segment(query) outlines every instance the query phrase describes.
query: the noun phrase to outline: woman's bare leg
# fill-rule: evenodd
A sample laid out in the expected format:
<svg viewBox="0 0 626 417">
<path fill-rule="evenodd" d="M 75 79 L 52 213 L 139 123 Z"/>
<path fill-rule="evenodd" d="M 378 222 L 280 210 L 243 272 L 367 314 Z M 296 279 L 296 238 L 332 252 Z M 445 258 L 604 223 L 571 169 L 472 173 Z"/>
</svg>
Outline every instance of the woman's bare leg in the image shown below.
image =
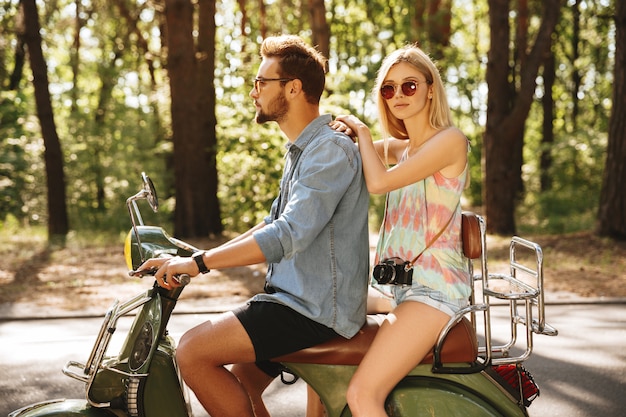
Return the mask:
<svg viewBox="0 0 626 417">
<path fill-rule="evenodd" d="M 433 347 L 441 330 L 449 320 L 449 316 L 442 312 L 425 304 L 413 301 L 407 301 L 401 304 L 388 314 L 365 357 L 357 369 L 349 385 L 347 399 L 353 417 L 387 417 L 384 407 L 385 400 L 395 385 L 415 367 L 428 353 Z"/>
</svg>

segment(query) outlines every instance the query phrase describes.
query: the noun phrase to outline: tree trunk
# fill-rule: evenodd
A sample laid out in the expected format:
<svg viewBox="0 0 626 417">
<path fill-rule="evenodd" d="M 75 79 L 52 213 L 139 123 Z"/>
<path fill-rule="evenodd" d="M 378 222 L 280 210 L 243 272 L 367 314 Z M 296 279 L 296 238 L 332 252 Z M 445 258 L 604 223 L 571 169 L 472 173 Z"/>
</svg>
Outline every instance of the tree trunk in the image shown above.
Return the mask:
<svg viewBox="0 0 626 417">
<path fill-rule="evenodd" d="M 265 39 L 267 36 L 267 30 L 268 32 L 267 24 L 267 13 L 266 9 L 265 0 L 258 0 L 259 14 L 259 29 L 261 36 L 262 39 Z"/>
<path fill-rule="evenodd" d="M 119 74 L 116 68 L 116 62 L 122 55 L 122 49 L 115 49 L 115 51 L 107 63 L 102 63 L 99 68 L 98 72 L 101 84 L 98 99 L 97 107 L 95 112 L 93 134 L 89 138 L 89 153 L 92 157 L 91 170 L 94 176 L 94 183 L 96 190 L 95 197 L 96 201 L 95 210 L 103 214 L 106 210 L 105 199 L 105 183 L 106 171 L 103 165 L 103 157 L 106 152 L 106 146 L 103 141 L 99 138 L 99 132 L 104 131 L 107 120 L 107 113 L 113 97 L 113 91 L 115 87 L 116 80 Z"/>
<path fill-rule="evenodd" d="M 237 1 L 241 15 L 240 30 L 241 34 L 246 34 L 249 22 L 248 15 L 248 11 L 246 5 L 246 0 L 237 0 Z M 246 43 L 244 42 L 241 47 L 241 52 L 243 56 L 246 56 L 245 52 L 246 50 Z M 213 18 L 213 23 L 215 20 Z"/>
<path fill-rule="evenodd" d="M 326 10 L 324 0 L 308 0 L 309 11 L 312 33 L 312 42 L 323 55 L 328 59 L 330 55 L 330 28 L 326 19 Z"/>
<path fill-rule="evenodd" d="M 191 0 L 167 0 L 165 12 L 167 27 L 168 62 L 167 66 L 170 82 L 172 123 L 174 150 L 174 166 L 176 205 L 174 219 L 174 232 L 177 237 L 186 238 L 207 236 L 211 233 L 221 233 L 222 229 L 217 196 L 217 172 L 215 162 L 216 147 L 215 116 L 215 98 L 213 88 L 214 50 L 215 24 L 214 19 L 215 0 L 202 0 L 198 1 L 200 13 L 198 32 L 199 51 L 196 51 L 193 34 L 194 30 L 194 7 Z"/>
<path fill-rule="evenodd" d="M 415 0 L 413 3 L 413 15 L 411 21 L 411 38 L 410 38 L 412 42 L 420 42 L 426 29 L 425 20 L 426 0 Z"/>
<path fill-rule="evenodd" d="M 83 21 L 81 17 L 82 12 L 82 1 L 76 0 L 74 4 L 76 8 L 74 23 L 74 41 L 72 47 L 69 52 L 70 58 L 69 57 L 71 72 L 72 70 L 72 88 L 70 89 L 71 107 L 71 113 L 74 117 L 78 111 L 78 102 L 80 89 L 78 85 L 80 61 L 81 38 L 80 33 L 83 26 Z"/>
<path fill-rule="evenodd" d="M 15 23 L 16 42 L 14 50 L 15 50 L 14 68 L 10 76 L 8 90 L 18 90 L 20 82 L 22 78 L 24 65 L 26 60 L 25 41 L 24 37 L 25 35 L 24 6 L 20 7 L 16 16 Z"/>
<path fill-rule="evenodd" d="M 133 33 L 136 37 L 136 43 L 146 62 L 150 76 L 152 86 L 155 88 L 157 83 L 155 74 L 156 72 L 153 56 L 149 48 L 148 41 L 145 35 L 138 27 L 139 19 L 139 15 L 133 15 L 130 10 L 127 3 L 122 0 L 114 0 L 121 16 L 125 19 L 126 23 L 129 27 L 128 33 Z"/>
<path fill-rule="evenodd" d="M 218 188 L 217 153 L 218 148 L 216 127 L 217 123 L 216 116 L 216 100 L 214 84 L 215 54 L 215 45 L 216 33 L 215 14 L 216 4 L 215 0 L 199 0 L 198 56 L 200 56 L 197 69 L 198 90 L 200 94 L 198 98 L 200 136 L 198 139 L 202 147 L 204 163 L 198 169 L 200 178 L 206 178 L 206 187 L 202 195 L 196 195 L 194 201 L 196 205 L 196 216 L 206 219 L 202 229 L 197 231 L 199 236 L 210 234 L 221 234 L 223 230 L 219 200 L 217 196 Z"/>
<path fill-rule="evenodd" d="M 443 58 L 443 50 L 450 44 L 451 24 L 451 14 L 452 0 L 430 0 L 428 15 L 428 34 L 430 46 L 429 48 L 431 56 L 436 60 Z"/>
<path fill-rule="evenodd" d="M 171 107 L 174 175 L 175 181 L 175 196 L 176 204 L 174 218 L 174 233 L 177 237 L 186 238 L 194 235 L 195 223 L 193 206 L 194 192 L 190 189 L 196 186 L 201 187 L 205 180 L 199 177 L 193 178 L 192 167 L 204 162 L 198 159 L 202 148 L 197 146 L 194 140 L 199 129 L 195 126 L 198 121 L 196 104 L 195 53 L 193 34 L 193 6 L 190 0 L 165 0 L 165 11 L 167 30 L 167 65 L 171 94 Z M 191 154 L 191 160 L 184 159 Z"/>
<path fill-rule="evenodd" d="M 514 54 L 510 52 L 509 0 L 489 0 L 489 10 L 491 34 L 490 38 L 491 44 L 489 53 L 486 77 L 489 88 L 487 106 L 487 120 L 484 138 L 485 174 L 484 199 L 488 231 L 495 234 L 510 235 L 516 232 L 514 213 L 521 186 L 521 173 L 524 127 L 531 106 L 536 85 L 536 78 L 540 67 L 550 52 L 551 37 L 557 22 L 560 6 L 560 0 L 546 0 L 543 4 L 542 21 L 531 50 L 528 54 L 525 47 Z M 510 64 L 510 56 L 515 57 L 514 65 Z M 525 39 L 520 39 L 521 44 L 525 46 Z M 522 45 L 516 43 L 516 49 Z"/>
<path fill-rule="evenodd" d="M 423 48 L 436 60 L 442 59 L 444 55 L 444 48 L 450 44 L 451 29 L 452 0 L 415 0 L 412 5 L 412 15 L 410 21 L 410 37 L 411 41 L 416 42 Z"/>
<path fill-rule="evenodd" d="M 571 132 L 576 132 L 578 128 L 579 102 L 579 96 L 578 96 L 582 82 L 582 72 L 579 68 L 580 53 L 581 21 L 581 0 L 576 0 L 572 8 L 573 17 L 572 22 L 572 29 L 570 61 L 573 69 L 572 73 L 571 88 L 570 92 L 572 105 L 571 118 L 571 124 L 570 126 Z"/>
<path fill-rule="evenodd" d="M 622 239 L 626 239 L 626 192 L 624 192 L 624 184 L 626 184 L 626 119 L 624 115 L 626 111 L 626 4 L 622 1 L 616 1 L 615 22 L 616 26 L 614 84 L 612 99 L 613 103 L 609 126 L 607 157 L 603 179 L 598 217 L 599 222 L 598 231 L 599 235 Z"/>
<path fill-rule="evenodd" d="M 63 156 L 60 143 L 55 124 L 48 87 L 47 66 L 43 56 L 37 7 L 35 0 L 22 0 L 26 25 L 25 37 L 28 50 L 29 60 L 33 75 L 33 80 L 37 112 L 41 127 L 42 135 L 45 147 L 44 157 L 45 161 L 48 196 L 48 239 L 51 244 L 64 244 L 69 229 L 66 202 L 66 192 L 63 165 Z"/>
<path fill-rule="evenodd" d="M 546 61 L 543 71 L 544 89 L 542 100 L 543 119 L 542 126 L 542 142 L 540 161 L 540 180 L 541 192 L 549 191 L 552 187 L 552 178 L 550 171 L 553 162 L 552 153 L 552 149 L 554 142 L 554 131 L 553 127 L 554 115 L 554 99 L 552 89 L 555 82 L 556 65 L 553 53 Z"/>
</svg>

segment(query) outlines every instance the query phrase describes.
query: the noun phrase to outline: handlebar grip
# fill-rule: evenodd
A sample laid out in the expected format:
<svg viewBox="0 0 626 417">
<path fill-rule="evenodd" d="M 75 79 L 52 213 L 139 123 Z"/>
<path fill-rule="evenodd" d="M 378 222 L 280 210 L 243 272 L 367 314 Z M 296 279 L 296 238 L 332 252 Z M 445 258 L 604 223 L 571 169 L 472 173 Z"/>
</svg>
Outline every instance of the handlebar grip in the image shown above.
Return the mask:
<svg viewBox="0 0 626 417">
<path fill-rule="evenodd" d="M 191 281 L 191 277 L 187 274 L 179 274 L 181 275 L 176 275 L 172 278 L 176 281 L 181 285 L 184 286 L 188 285 Z"/>
</svg>

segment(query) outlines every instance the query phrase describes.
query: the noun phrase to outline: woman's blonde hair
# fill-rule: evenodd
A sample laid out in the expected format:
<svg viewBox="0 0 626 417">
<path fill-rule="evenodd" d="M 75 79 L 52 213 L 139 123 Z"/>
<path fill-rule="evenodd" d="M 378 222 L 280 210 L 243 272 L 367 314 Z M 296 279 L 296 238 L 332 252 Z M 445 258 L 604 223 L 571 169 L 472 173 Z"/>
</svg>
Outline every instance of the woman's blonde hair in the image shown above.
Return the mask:
<svg viewBox="0 0 626 417">
<path fill-rule="evenodd" d="M 398 63 L 405 62 L 412 65 L 425 76 L 427 83 L 432 86 L 433 94 L 430 108 L 429 123 L 434 129 L 440 129 L 452 126 L 451 114 L 442 80 L 437 67 L 427 54 L 416 45 L 412 44 L 392 52 L 385 58 L 378 72 L 373 94 L 376 99 L 383 137 L 386 138 L 390 136 L 399 139 L 408 139 L 408 133 L 404 122 L 391 114 L 387 101 L 381 97 L 380 90 L 391 68 Z"/>
</svg>

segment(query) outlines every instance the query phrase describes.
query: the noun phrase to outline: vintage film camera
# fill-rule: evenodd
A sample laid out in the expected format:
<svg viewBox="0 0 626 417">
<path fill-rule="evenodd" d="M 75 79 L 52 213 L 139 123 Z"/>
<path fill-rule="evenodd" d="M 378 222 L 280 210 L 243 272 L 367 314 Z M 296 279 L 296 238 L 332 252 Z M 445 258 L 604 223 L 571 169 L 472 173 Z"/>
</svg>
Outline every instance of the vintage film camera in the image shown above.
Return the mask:
<svg viewBox="0 0 626 417">
<path fill-rule="evenodd" d="M 398 258 L 386 259 L 374 266 L 372 275 L 379 284 L 392 285 L 412 285 L 412 279 L 413 269 L 410 262 L 402 260 Z"/>
</svg>

